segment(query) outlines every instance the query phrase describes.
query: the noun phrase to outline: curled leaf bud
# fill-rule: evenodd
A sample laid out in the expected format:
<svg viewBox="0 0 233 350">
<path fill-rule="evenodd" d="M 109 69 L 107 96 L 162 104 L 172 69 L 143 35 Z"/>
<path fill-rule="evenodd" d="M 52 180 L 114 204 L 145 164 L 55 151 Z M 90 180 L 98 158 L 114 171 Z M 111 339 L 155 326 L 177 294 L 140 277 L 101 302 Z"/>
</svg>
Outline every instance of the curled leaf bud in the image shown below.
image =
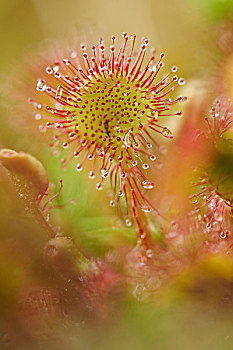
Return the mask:
<svg viewBox="0 0 233 350">
<path fill-rule="evenodd" d="M 47 173 L 41 162 L 34 157 L 29 154 L 22 152 L 17 152 L 13 150 L 9 149 L 2 149 L 0 152 L 0 161 L 3 166 L 9 173 L 20 197 L 26 201 L 34 201 L 40 195 L 45 193 L 48 187 L 49 182 Z"/>
<path fill-rule="evenodd" d="M 45 219 L 41 210 L 39 206 L 40 201 L 46 193 L 48 186 L 49 182 L 47 173 L 43 165 L 34 157 L 29 154 L 22 152 L 17 152 L 13 150 L 7 149 L 2 149 L 0 152 L 0 163 L 6 170 L 9 174 L 11 178 L 19 197 L 24 205 L 24 208 L 32 214 L 36 220 L 44 229 L 46 231 L 50 238 L 55 236 L 55 233 L 48 223 Z"/>
</svg>

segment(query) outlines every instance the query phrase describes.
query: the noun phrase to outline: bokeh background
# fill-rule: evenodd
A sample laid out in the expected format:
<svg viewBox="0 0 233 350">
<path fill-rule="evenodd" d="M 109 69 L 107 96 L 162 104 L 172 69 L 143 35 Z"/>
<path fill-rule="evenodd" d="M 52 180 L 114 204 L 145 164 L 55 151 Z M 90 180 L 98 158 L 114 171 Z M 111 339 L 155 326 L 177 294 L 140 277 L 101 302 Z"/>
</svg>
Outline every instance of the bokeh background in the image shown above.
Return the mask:
<svg viewBox="0 0 233 350">
<path fill-rule="evenodd" d="M 200 0 L 194 2 L 186 0 L 167 0 L 163 2 L 153 0 L 119 1 L 81 1 L 69 0 L 64 3 L 56 1 L 11 0 L 7 2 L 2 0 L 1 5 L 0 37 L 1 41 L 0 71 L 1 85 L 0 107 L 1 115 L 0 146 L 30 153 L 39 158 L 46 166 L 49 173 L 50 181 L 58 184 L 61 177 L 64 181 L 64 189 L 58 200 L 59 204 L 67 202 L 73 198 L 77 200 L 76 206 L 64 208 L 65 218 L 72 225 L 80 230 L 84 227 L 89 233 L 93 232 L 93 241 L 85 240 L 84 245 L 95 244 L 99 238 L 99 234 L 104 233 L 104 237 L 100 237 L 102 243 L 98 247 L 103 249 L 103 241 L 108 240 L 108 233 L 112 227 L 112 222 L 116 222 L 115 215 L 108 207 L 95 205 L 98 198 L 94 190 L 95 185 L 87 181 L 87 170 L 83 176 L 72 175 L 73 169 L 62 171 L 60 165 L 60 159 L 51 157 L 51 152 L 48 145 L 49 135 L 39 135 L 38 124 L 33 118 L 32 111 L 26 99 L 34 94 L 36 82 L 46 67 L 57 55 L 72 49 L 79 50 L 80 43 L 84 42 L 87 46 L 98 41 L 98 37 L 103 37 L 106 43 L 110 45 L 110 39 L 113 34 L 120 38 L 123 32 L 137 35 L 139 45 L 141 37 L 145 36 L 149 38 L 151 47 L 155 47 L 158 53 L 164 52 L 166 56 L 165 62 L 167 71 L 173 65 L 179 66 L 179 75 L 184 77 L 187 82 L 184 92 L 180 89 L 179 94 L 185 93 L 190 99 L 198 90 L 200 94 L 207 89 L 210 99 L 215 97 L 219 87 L 211 81 L 221 74 L 220 68 L 226 60 L 231 33 L 231 16 L 232 0 L 209 0 L 204 2 Z M 182 120 L 173 120 L 171 126 L 172 131 L 176 132 L 182 125 L 186 118 Z M 108 201 L 106 194 L 98 193 L 104 202 Z M 71 174 L 75 181 L 68 181 Z M 116 239 L 116 231 L 111 239 Z M 224 75 L 228 76 L 228 70 Z M 93 253 L 97 253 L 95 247 Z"/>
<path fill-rule="evenodd" d="M 183 92 L 191 100 L 197 94 L 202 101 L 203 95 L 208 96 L 205 108 L 210 107 L 211 100 L 220 92 L 227 92 L 232 98 L 233 86 L 233 72 L 232 65 L 233 39 L 232 0 L 98 0 L 68 0 L 64 1 L 52 0 L 0 0 L 0 136 L 0 147 L 13 149 L 30 153 L 38 158 L 45 166 L 48 172 L 50 181 L 55 184 L 55 190 L 59 190 L 59 180 L 63 179 L 64 187 L 55 204 L 61 205 L 75 199 L 76 205 L 72 202 L 60 210 L 56 208 L 51 215 L 57 230 L 73 237 L 84 253 L 90 256 L 102 256 L 110 249 L 135 241 L 134 228 L 127 228 L 118 221 L 116 213 L 109 209 L 107 192 L 95 192 L 95 186 L 88 178 L 88 167 L 80 174 L 75 173 L 72 167 L 62 171 L 60 161 L 61 153 L 56 158 L 52 154 L 49 145 L 50 135 L 40 133 L 27 100 L 33 93 L 40 70 L 44 69 L 46 59 L 50 57 L 51 52 L 64 51 L 68 48 L 78 50 L 80 43 L 93 44 L 102 36 L 108 45 L 112 35 L 121 36 L 124 31 L 130 34 L 136 34 L 139 41 L 142 36 L 149 37 L 151 47 L 166 54 L 165 64 L 168 70 L 173 65 L 179 66 L 179 73 L 187 82 Z M 233 319 L 223 310 L 206 308 L 186 300 L 175 304 L 166 302 L 152 310 L 150 306 L 125 302 L 126 306 L 116 325 L 112 314 L 113 326 L 106 335 L 100 325 L 100 332 L 95 325 L 87 329 L 80 327 L 74 331 L 79 335 L 78 343 L 72 329 L 59 328 L 61 344 L 54 347 L 76 349 L 78 345 L 84 349 L 141 349 L 145 346 L 152 349 L 159 347 L 163 349 L 233 349 Z M 6 318 L 9 333 L 16 332 L 16 318 L 19 295 L 29 284 L 40 285 L 49 281 L 44 261 L 43 248 L 47 240 L 43 231 L 23 209 L 15 198 L 15 194 L 7 175 L 0 169 L 0 269 L 0 323 L 6 328 Z M 170 127 L 177 134 L 189 116 L 188 107 L 184 107 L 184 118 L 175 121 Z M 4 330 L 1 335 L 2 346 L 6 348 L 7 338 Z M 68 333 L 70 342 L 62 338 Z M 21 349 L 26 348 L 25 342 Z"/>
</svg>

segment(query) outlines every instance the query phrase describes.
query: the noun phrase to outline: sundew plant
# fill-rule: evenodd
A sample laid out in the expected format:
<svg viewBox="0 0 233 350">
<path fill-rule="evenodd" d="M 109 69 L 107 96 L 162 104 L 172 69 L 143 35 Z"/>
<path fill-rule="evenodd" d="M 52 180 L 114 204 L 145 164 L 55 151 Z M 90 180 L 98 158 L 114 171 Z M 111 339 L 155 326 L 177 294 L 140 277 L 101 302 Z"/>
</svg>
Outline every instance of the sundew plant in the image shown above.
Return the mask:
<svg viewBox="0 0 233 350">
<path fill-rule="evenodd" d="M 110 36 L 106 30 L 94 34 L 85 30 L 85 42 L 75 30 L 72 45 L 68 34 L 64 44 L 61 39 L 55 44 L 49 41 L 25 54 L 10 66 L 9 72 L 4 68 L 1 81 L 0 180 L 0 225 L 1 229 L 0 264 L 0 348 L 25 350 L 102 349 L 232 349 L 233 251 L 233 51 L 232 6 L 226 1 L 219 7 L 216 1 L 198 7 L 202 16 L 203 32 L 214 45 L 206 44 L 204 35 L 195 42 L 195 32 L 189 32 L 187 22 L 182 29 L 188 47 L 182 47 L 175 35 L 161 53 L 156 35 L 140 37 L 138 29 L 125 24 L 127 32 Z M 198 56 L 185 54 L 193 44 Z M 42 11 L 45 28 L 47 23 L 46 13 Z M 51 29 L 55 23 L 50 15 Z M 170 28 L 166 20 L 165 31 Z"/>
<path fill-rule="evenodd" d="M 140 235 L 144 239 L 145 235 L 140 218 L 139 211 L 150 212 L 153 207 L 142 190 L 154 188 L 154 183 L 147 178 L 145 172 L 149 167 L 148 161 L 156 161 L 156 155 L 152 153 L 152 146 L 160 147 L 153 135 L 157 133 L 167 138 L 173 138 L 171 131 L 165 126 L 161 124 L 162 118 L 170 116 L 183 116 L 181 111 L 171 113 L 172 106 L 184 100 L 182 96 L 173 99 L 169 97 L 176 87 L 184 84 L 184 79 L 179 79 L 175 74 L 177 67 L 173 66 L 169 73 L 161 75 L 163 64 L 164 53 L 161 53 L 157 62 L 155 62 L 155 49 L 152 49 L 148 63 L 144 62 L 146 53 L 146 49 L 149 43 L 148 39 L 143 38 L 138 55 L 134 54 L 136 35 L 129 36 L 123 32 L 123 40 L 118 50 L 115 49 L 115 36 L 112 36 L 112 44 L 107 54 L 102 38 L 97 44 L 92 46 L 92 57 L 88 57 L 87 50 L 84 44 L 81 45 L 81 56 L 72 51 L 71 58 L 58 60 L 51 66 L 46 67 L 47 79 L 38 79 L 36 90 L 44 92 L 51 98 L 51 105 L 29 99 L 30 103 L 42 113 L 42 119 L 46 120 L 46 128 L 54 127 L 56 131 L 52 147 L 57 147 L 60 142 L 62 147 L 69 150 L 68 155 L 61 161 L 65 165 L 73 158 L 79 158 L 75 168 L 80 173 L 86 159 L 93 160 L 93 168 L 89 174 L 89 179 L 94 179 L 96 175 L 100 180 L 96 185 L 97 190 L 102 190 L 104 179 L 109 177 L 113 191 L 110 206 L 117 206 L 121 215 L 121 196 L 126 204 L 126 224 L 131 227 L 133 217 Z"/>
</svg>

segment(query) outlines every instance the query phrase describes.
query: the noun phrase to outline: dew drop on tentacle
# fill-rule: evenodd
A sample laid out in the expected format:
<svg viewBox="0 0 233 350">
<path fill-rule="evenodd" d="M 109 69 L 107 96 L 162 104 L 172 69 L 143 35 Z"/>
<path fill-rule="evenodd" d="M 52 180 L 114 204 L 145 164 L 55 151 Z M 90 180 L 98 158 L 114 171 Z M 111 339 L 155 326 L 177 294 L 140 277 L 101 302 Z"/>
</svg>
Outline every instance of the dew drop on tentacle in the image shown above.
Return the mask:
<svg viewBox="0 0 233 350">
<path fill-rule="evenodd" d="M 94 179 L 95 177 L 95 173 L 92 171 L 89 172 L 89 177 L 90 179 Z"/>
<path fill-rule="evenodd" d="M 102 188 L 103 188 L 101 183 L 99 183 L 101 182 L 97 183 L 96 188 L 98 190 L 102 190 Z"/>
<path fill-rule="evenodd" d="M 179 117 L 182 117 L 183 115 L 182 111 L 179 111 L 175 114 Z"/>
<path fill-rule="evenodd" d="M 142 182 L 142 187 L 146 189 L 150 189 L 154 188 L 154 183 L 149 181 L 150 180 L 146 180 Z"/>
<path fill-rule="evenodd" d="M 46 73 L 50 75 L 53 74 L 53 69 L 50 67 L 46 67 L 45 72 L 46 70 Z"/>
<path fill-rule="evenodd" d="M 180 78 L 178 82 L 179 85 L 184 85 L 185 84 L 185 80 L 182 78 Z"/>
<path fill-rule="evenodd" d="M 144 205 L 142 207 L 141 205 L 141 210 L 146 213 L 150 213 L 151 212 L 151 208 L 147 207 L 149 206 Z"/>
<path fill-rule="evenodd" d="M 79 172 L 82 171 L 82 166 L 78 163 L 76 166 L 76 170 Z"/>
<path fill-rule="evenodd" d="M 143 163 L 142 166 L 143 169 L 149 169 L 149 165 L 147 163 Z"/>
<path fill-rule="evenodd" d="M 153 121 L 158 121 L 158 111 L 154 110 L 151 110 L 150 115 L 151 113 L 151 117 L 153 117 Z"/>
<path fill-rule="evenodd" d="M 225 230 L 227 231 L 223 231 L 220 233 L 220 237 L 223 239 L 226 239 L 229 234 L 229 231 Z"/>
<path fill-rule="evenodd" d="M 109 173 L 107 169 L 103 168 L 101 168 L 100 171 L 102 177 L 105 178 L 109 175 Z"/>
<path fill-rule="evenodd" d="M 128 148 L 130 147 L 130 141 L 129 134 L 130 136 L 130 131 L 128 131 L 125 135 L 124 139 L 124 143 L 127 149 Z"/>
<path fill-rule="evenodd" d="M 171 138 L 169 139 L 173 138 L 172 132 L 167 128 L 163 128 L 162 133 L 163 136 L 167 138 Z"/>
<path fill-rule="evenodd" d="M 37 83 L 36 89 L 37 91 L 42 92 L 46 90 L 46 86 L 45 81 L 44 81 L 40 79 L 39 79 Z"/>
<path fill-rule="evenodd" d="M 157 157 L 155 155 L 151 154 L 150 157 L 150 159 L 151 161 L 155 161 Z"/>
</svg>

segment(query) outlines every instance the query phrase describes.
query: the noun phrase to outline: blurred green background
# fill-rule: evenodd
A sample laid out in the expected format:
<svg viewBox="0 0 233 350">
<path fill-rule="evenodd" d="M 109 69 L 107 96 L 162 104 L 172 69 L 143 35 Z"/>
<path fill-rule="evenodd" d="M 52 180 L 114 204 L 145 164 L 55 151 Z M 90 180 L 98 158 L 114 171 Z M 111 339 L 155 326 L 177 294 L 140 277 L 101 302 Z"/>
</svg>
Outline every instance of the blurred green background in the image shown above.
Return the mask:
<svg viewBox="0 0 233 350">
<path fill-rule="evenodd" d="M 164 51 L 166 55 L 165 65 L 168 71 L 172 65 L 178 65 L 180 74 L 189 82 L 186 87 L 185 94 L 190 95 L 195 93 L 196 85 L 200 90 L 208 81 L 208 74 L 215 70 L 220 61 L 221 57 L 216 40 L 216 34 L 221 23 L 227 20 L 231 13 L 232 1 L 228 0 L 209 0 L 204 2 L 200 0 L 167 0 L 163 1 L 151 0 L 102 0 L 98 1 L 94 0 L 81 1 L 77 0 L 70 0 L 63 2 L 55 0 L 12 0 L 8 1 L 0 0 L 0 34 L 1 44 L 0 67 L 1 92 L 0 101 L 0 118 L 1 122 L 0 137 L 0 146 L 28 152 L 39 158 L 46 166 L 49 173 L 50 180 L 57 184 L 61 177 L 64 181 L 64 188 L 61 195 L 58 199 L 59 204 L 67 202 L 73 198 L 77 199 L 77 205 L 70 205 L 60 212 L 72 233 L 79 231 L 78 238 L 88 235 L 88 239 L 84 239 L 83 243 L 87 245 L 94 245 L 90 252 L 98 254 L 97 246 L 102 250 L 105 240 L 107 245 L 115 244 L 118 230 L 114 211 L 109 209 L 108 205 L 97 206 L 99 195 L 104 203 L 108 203 L 109 199 L 106 194 L 94 191 L 96 180 L 93 184 L 87 180 L 87 170 L 77 175 L 71 168 L 66 171 L 61 171 L 59 159 L 51 156 L 48 144 L 49 138 L 38 133 L 38 123 L 33 119 L 31 108 L 27 103 L 27 99 L 35 88 L 36 80 L 40 74 L 38 69 L 33 72 L 33 65 L 42 70 L 45 69 L 41 59 L 50 49 L 67 47 L 77 49 L 82 41 L 91 46 L 101 35 L 108 44 L 112 34 L 121 37 L 123 30 L 130 34 L 136 33 L 139 43 L 141 37 L 146 35 L 150 40 L 150 47 L 155 47 L 159 53 Z M 127 236 L 134 236 L 130 229 L 123 229 Z M 181 125 L 182 121 L 173 120 L 173 131 L 176 127 L 175 122 Z M 211 86 L 210 92 L 215 93 L 215 87 Z M 70 181 L 71 176 L 75 181 Z M 200 82 L 195 85 L 196 80 Z"/>
<path fill-rule="evenodd" d="M 71 0 L 64 2 L 53 0 L 43 0 L 39 1 L 27 0 L 5 1 L 1 0 L 1 50 L 0 69 L 4 72 L 6 68 L 31 50 L 37 49 L 44 42 L 70 40 L 75 36 L 78 40 L 96 41 L 101 35 L 107 42 L 112 34 L 119 35 L 124 31 L 137 34 L 138 37 L 147 36 L 152 44 L 159 50 L 165 50 L 170 61 L 182 66 L 182 71 L 192 73 L 198 68 L 197 63 L 207 64 L 203 52 L 203 45 L 215 46 L 214 37 L 211 32 L 211 22 L 221 19 L 229 15 L 232 4 L 232 0 L 210 0 L 204 1 L 198 0 L 194 1 L 188 0 L 167 0 L 163 1 L 151 0 L 125 0 L 112 1 L 102 0 L 98 1 L 92 0 L 83 1 Z"/>
<path fill-rule="evenodd" d="M 64 189 L 55 204 L 64 204 L 75 198 L 76 206 L 72 203 L 60 210 L 55 210 L 51 216 L 56 224 L 56 229 L 66 235 L 72 235 L 88 256 L 101 256 L 109 249 L 135 240 L 134 230 L 119 223 L 114 211 L 108 207 L 109 198 L 105 192 L 96 192 L 95 187 L 97 179 L 92 183 L 88 178 L 88 167 L 81 173 L 76 173 L 72 166 L 65 170 L 61 170 L 59 157 L 52 157 L 47 136 L 38 132 L 38 124 L 34 119 L 27 100 L 36 83 L 37 72 L 30 74 L 29 64 L 40 66 L 41 57 L 46 50 L 55 47 L 71 46 L 78 51 L 81 41 L 91 46 L 101 35 L 108 44 L 112 35 L 121 36 L 123 31 L 137 35 L 139 42 L 142 35 L 150 39 L 150 46 L 166 54 L 165 63 L 168 71 L 173 64 L 179 66 L 179 72 L 188 82 L 185 88 L 185 95 L 192 96 L 198 90 L 208 87 L 208 94 L 213 97 L 219 88 L 212 84 L 212 79 L 219 73 L 219 69 L 226 59 L 226 51 L 219 34 L 224 26 L 229 33 L 232 28 L 233 0 L 89 0 L 0 0 L 0 41 L 1 45 L 0 66 L 0 147 L 13 149 L 30 153 L 42 161 L 48 172 L 50 180 L 59 188 L 59 178 L 64 180 Z M 113 328 L 105 339 L 97 330 L 86 331 L 78 330 L 82 348 L 91 349 L 141 349 L 146 346 L 151 350 L 156 343 L 162 349 L 233 349 L 232 331 L 233 327 L 232 319 L 222 310 L 211 311 L 211 306 L 195 311 L 195 306 L 183 304 L 180 310 L 178 301 L 172 309 L 167 305 L 157 308 L 154 314 L 150 307 L 128 305 L 123 314 L 124 326 Z M 47 240 L 42 231 L 14 200 L 14 195 L 8 185 L 4 174 L 0 174 L 0 237 L 4 245 L 1 252 L 2 262 L 0 292 L 2 315 L 9 315 L 9 310 L 15 308 L 18 292 L 27 281 L 38 283 L 44 280 L 43 248 Z M 65 342 L 60 348 L 70 346 L 76 350 L 77 340 L 72 334 L 72 345 Z M 191 327 L 195 327 L 194 336 Z"/>
</svg>

